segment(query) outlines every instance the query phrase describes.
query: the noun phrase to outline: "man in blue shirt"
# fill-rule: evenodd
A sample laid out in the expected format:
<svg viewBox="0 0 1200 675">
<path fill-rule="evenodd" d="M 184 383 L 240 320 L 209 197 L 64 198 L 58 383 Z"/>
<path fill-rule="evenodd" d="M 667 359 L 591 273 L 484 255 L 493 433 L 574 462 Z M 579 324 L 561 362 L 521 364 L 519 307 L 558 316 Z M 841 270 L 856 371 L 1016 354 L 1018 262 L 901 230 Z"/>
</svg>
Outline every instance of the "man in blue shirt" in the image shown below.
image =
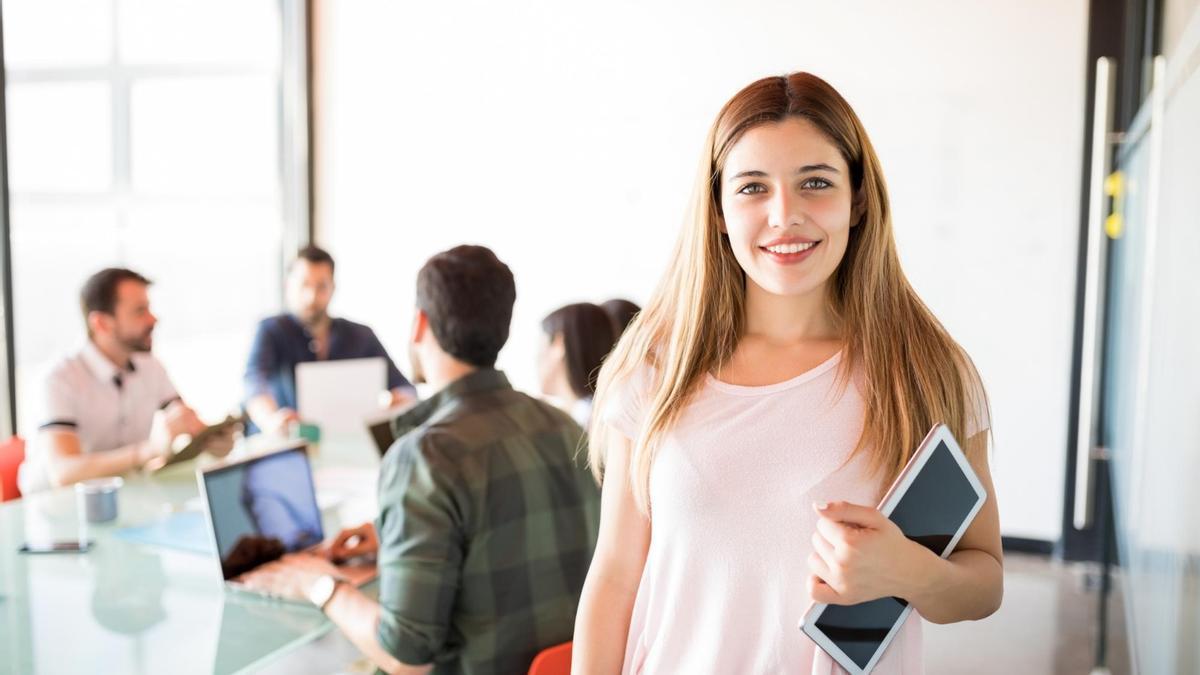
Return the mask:
<svg viewBox="0 0 1200 675">
<path fill-rule="evenodd" d="M 334 291 L 334 261 L 328 252 L 311 245 L 300 251 L 288 270 L 285 291 L 287 313 L 263 319 L 257 329 L 245 373 L 246 409 L 255 427 L 267 433 L 284 433 L 291 422 L 298 421 L 295 368 L 300 362 L 376 357 L 383 357 L 387 364 L 387 385 L 390 390 L 392 407 L 415 401 L 415 389 L 399 371 L 370 327 L 343 319 L 330 317 L 327 310 Z"/>
</svg>

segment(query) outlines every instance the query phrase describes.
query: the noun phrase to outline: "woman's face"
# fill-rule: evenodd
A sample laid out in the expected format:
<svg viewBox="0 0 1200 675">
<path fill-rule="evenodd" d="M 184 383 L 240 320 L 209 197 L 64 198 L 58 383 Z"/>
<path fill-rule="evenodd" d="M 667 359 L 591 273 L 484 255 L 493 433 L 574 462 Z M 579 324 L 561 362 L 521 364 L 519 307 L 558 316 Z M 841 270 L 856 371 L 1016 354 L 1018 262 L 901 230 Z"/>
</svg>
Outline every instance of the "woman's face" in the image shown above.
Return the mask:
<svg viewBox="0 0 1200 675">
<path fill-rule="evenodd" d="M 851 225 L 853 192 L 847 164 L 837 149 L 812 123 L 800 118 L 788 118 L 780 122 L 763 124 L 749 130 L 732 146 L 722 173 L 721 200 L 724 219 L 723 230 L 728 234 L 733 253 L 750 282 L 775 295 L 802 295 L 823 288 L 845 254 Z"/>
</svg>

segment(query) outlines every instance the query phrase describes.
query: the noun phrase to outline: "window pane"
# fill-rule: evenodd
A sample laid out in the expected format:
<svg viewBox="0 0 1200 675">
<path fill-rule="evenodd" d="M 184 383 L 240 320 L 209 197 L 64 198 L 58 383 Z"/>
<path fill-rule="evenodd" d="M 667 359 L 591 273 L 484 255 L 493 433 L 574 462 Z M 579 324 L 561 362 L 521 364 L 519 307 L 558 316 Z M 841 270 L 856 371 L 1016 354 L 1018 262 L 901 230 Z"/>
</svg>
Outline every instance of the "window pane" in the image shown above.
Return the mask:
<svg viewBox="0 0 1200 675">
<path fill-rule="evenodd" d="M 87 276 L 118 260 L 119 246 L 114 211 L 107 207 L 52 204 L 29 204 L 15 196 L 11 208 L 15 346 L 18 393 L 18 428 L 25 434 L 36 428 L 42 377 L 49 363 L 83 341 L 85 330 L 79 307 L 79 291 Z"/>
<path fill-rule="evenodd" d="M 112 3 L 108 0 L 4 0 L 3 11 L 5 60 L 8 68 L 66 67 L 103 65 L 110 62 L 112 57 Z"/>
<path fill-rule="evenodd" d="M 155 351 L 183 396 L 207 418 L 219 417 L 237 404 L 241 393 L 241 375 L 257 320 L 278 310 L 282 272 L 281 245 L 283 228 L 277 204 L 269 202 L 235 204 L 183 202 L 131 207 L 119 225 L 113 209 L 107 207 L 34 204 L 13 200 L 14 297 L 19 413 L 19 429 L 26 433 L 36 428 L 39 396 L 46 368 L 85 340 L 84 324 L 78 309 L 78 291 L 88 276 L 106 266 L 128 266 L 153 280 L 151 292 L 152 307 L 160 321 L 155 334 Z"/>
<path fill-rule="evenodd" d="M 80 345 L 86 336 L 78 305 L 79 288 L 87 277 L 104 266 L 128 266 L 153 279 L 151 299 L 160 320 L 154 348 L 183 394 L 207 417 L 216 417 L 238 404 L 241 375 L 254 327 L 260 318 L 280 310 L 283 225 L 280 165 L 280 60 L 282 23 L 277 0 L 4 0 L 10 66 L 49 65 L 58 71 L 22 70 L 9 80 L 8 99 L 12 234 L 19 429 L 28 434 L 35 423 L 45 367 Z M 151 74 L 125 65 L 167 67 Z M 128 133 L 113 111 L 128 115 Z M 79 66 L 94 67 L 89 72 L 61 71 Z"/>
<path fill-rule="evenodd" d="M 241 64 L 275 68 L 279 61 L 281 23 L 277 3 L 270 0 L 120 0 L 118 7 L 118 26 L 119 58 L 122 63 L 165 65 L 188 64 Z"/>
<path fill-rule="evenodd" d="M 8 87 L 8 128 L 10 187 L 12 191 L 99 192 L 110 188 L 112 172 L 111 107 L 109 86 L 105 83 L 57 83 L 13 84 Z"/>
<path fill-rule="evenodd" d="M 131 167 L 133 188 L 137 191 L 178 194 L 202 194 L 206 193 L 270 195 L 278 190 L 278 110 L 276 82 L 273 78 L 241 77 L 237 78 L 191 78 L 180 80 L 149 80 L 133 85 L 131 108 Z"/>
<path fill-rule="evenodd" d="M 194 334 L 213 330 L 214 325 L 251 321 L 269 308 L 277 306 L 280 295 L 282 225 L 277 204 L 264 200 L 258 203 L 168 203 L 134 207 L 128 213 L 122 233 L 124 257 L 141 266 L 140 270 L 152 278 L 161 280 L 156 298 L 162 334 Z"/>
<path fill-rule="evenodd" d="M 277 203 L 265 201 L 249 204 L 218 204 L 172 203 L 132 209 L 122 233 L 125 258 L 154 281 L 153 309 L 160 322 L 156 330 L 155 352 L 164 363 L 182 396 L 206 418 L 217 418 L 236 406 L 241 395 L 241 378 L 257 320 L 278 311 L 282 272 L 281 251 L 282 225 Z"/>
</svg>

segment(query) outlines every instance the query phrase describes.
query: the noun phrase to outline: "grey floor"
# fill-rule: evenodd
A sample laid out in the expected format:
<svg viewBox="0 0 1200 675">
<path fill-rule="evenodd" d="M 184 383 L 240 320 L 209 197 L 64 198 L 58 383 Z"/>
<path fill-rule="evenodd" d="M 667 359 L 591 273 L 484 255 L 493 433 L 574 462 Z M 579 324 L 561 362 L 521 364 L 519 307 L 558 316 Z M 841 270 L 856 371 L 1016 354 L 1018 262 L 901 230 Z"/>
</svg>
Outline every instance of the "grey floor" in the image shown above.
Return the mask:
<svg viewBox="0 0 1200 675">
<path fill-rule="evenodd" d="M 1005 560 L 1005 595 L 1002 608 L 987 620 L 942 626 L 926 623 L 924 629 L 927 675 L 970 673 L 974 675 L 1090 675 L 1095 664 L 1098 606 L 1096 565 L 1058 563 L 1045 557 L 1008 553 Z M 315 642 L 288 654 L 264 670 L 269 673 L 364 673 L 372 670 L 345 639 L 334 632 Z M 1114 579 L 1109 615 L 1109 667 L 1112 675 L 1130 675 L 1119 583 Z"/>
<path fill-rule="evenodd" d="M 986 620 L 941 626 L 926 623 L 924 629 L 927 674 L 970 673 L 974 675 L 1089 675 L 1095 665 L 1098 628 L 1098 565 L 1055 562 L 1044 557 L 1009 553 L 1005 559 L 1005 594 L 1002 609 Z M 1131 674 L 1119 580 L 1114 577 L 1108 617 L 1108 668 L 1113 675 Z"/>
</svg>

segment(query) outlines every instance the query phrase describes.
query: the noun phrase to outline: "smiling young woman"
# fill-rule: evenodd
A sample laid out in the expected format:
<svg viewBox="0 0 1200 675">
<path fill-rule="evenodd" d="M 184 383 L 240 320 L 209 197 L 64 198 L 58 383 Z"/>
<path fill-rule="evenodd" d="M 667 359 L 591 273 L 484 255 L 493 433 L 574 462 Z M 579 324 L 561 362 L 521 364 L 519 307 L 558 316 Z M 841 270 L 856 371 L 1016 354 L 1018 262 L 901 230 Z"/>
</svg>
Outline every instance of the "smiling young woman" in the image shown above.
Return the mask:
<svg viewBox="0 0 1200 675">
<path fill-rule="evenodd" d="M 883 176 L 868 136 L 850 106 L 829 84 L 805 72 L 755 81 L 726 103 L 710 130 L 687 221 L 667 272 L 645 309 L 627 330 L 601 370 L 590 437 L 591 464 L 604 485 L 601 530 L 577 619 L 573 673 L 831 672 L 835 665 L 795 627 L 811 600 L 845 605 L 885 596 L 903 597 L 916 609 L 874 672 L 921 673 L 920 615 L 938 623 L 980 618 L 997 609 L 1003 591 L 998 511 L 987 461 L 989 419 L 985 394 L 972 362 L 912 290 L 899 265 Z M 961 440 L 990 497 L 952 556 L 945 561 L 908 539 L 872 508 L 931 426 L 944 421 Z"/>
</svg>

